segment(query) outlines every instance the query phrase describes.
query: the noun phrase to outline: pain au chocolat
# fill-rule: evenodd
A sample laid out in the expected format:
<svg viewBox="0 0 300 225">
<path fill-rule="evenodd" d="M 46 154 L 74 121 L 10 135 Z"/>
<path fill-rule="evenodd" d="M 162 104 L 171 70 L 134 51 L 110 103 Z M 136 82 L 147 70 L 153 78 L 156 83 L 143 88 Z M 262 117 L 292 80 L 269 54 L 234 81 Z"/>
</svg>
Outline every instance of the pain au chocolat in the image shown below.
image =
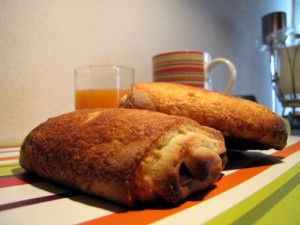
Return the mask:
<svg viewBox="0 0 300 225">
<path fill-rule="evenodd" d="M 211 186 L 220 178 L 221 172 L 227 161 L 224 139 L 220 131 L 210 128 L 201 126 L 196 122 L 188 118 L 168 115 L 153 111 L 117 108 L 108 109 L 81 110 L 61 115 L 57 117 L 51 118 L 31 131 L 25 139 L 21 147 L 20 156 L 20 165 L 25 169 L 45 178 L 115 202 L 130 206 L 134 206 L 144 202 L 150 202 L 162 199 L 169 203 L 175 204 L 185 199 L 193 193 Z"/>
<path fill-rule="evenodd" d="M 199 88 L 179 84 L 159 82 L 151 83 L 137 83 L 133 84 L 130 93 L 122 99 L 120 107 L 153 110 L 172 115 L 182 116 L 190 118 L 198 122 L 202 125 L 214 128 L 221 131 L 224 136 L 227 149 L 236 149 L 240 150 L 251 149 L 267 149 L 271 148 L 280 149 L 285 147 L 287 139 L 287 131 L 284 123 L 282 119 L 266 107 L 257 103 L 247 100 Z"/>
</svg>

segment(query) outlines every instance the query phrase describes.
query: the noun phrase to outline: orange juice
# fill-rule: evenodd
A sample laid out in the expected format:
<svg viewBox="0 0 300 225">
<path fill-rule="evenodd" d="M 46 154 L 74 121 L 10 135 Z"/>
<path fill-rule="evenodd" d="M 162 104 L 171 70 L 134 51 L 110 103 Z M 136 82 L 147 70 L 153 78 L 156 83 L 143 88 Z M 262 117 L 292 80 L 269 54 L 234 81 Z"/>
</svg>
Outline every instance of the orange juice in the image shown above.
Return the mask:
<svg viewBox="0 0 300 225">
<path fill-rule="evenodd" d="M 77 90 L 75 93 L 75 109 L 82 109 L 103 108 L 114 108 L 118 107 L 121 98 L 126 94 L 127 94 L 128 90 L 119 90 L 113 89 L 97 90 L 89 89 L 87 90 Z"/>
</svg>

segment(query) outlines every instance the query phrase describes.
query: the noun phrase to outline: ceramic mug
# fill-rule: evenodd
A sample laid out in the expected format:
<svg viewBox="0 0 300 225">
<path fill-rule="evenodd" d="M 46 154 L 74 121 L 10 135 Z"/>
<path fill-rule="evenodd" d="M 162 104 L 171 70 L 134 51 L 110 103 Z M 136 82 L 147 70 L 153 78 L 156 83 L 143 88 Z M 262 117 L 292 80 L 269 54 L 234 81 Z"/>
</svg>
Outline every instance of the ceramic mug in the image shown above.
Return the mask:
<svg viewBox="0 0 300 225">
<path fill-rule="evenodd" d="M 211 89 L 211 80 L 208 75 L 209 71 L 218 64 L 222 63 L 226 65 L 229 71 L 229 76 L 224 92 L 226 94 L 230 94 L 234 83 L 236 74 L 235 67 L 233 63 L 227 59 L 223 58 L 216 58 L 212 60 L 209 53 L 200 51 L 185 50 L 181 51 L 177 51 L 163 53 L 153 56 L 152 60 L 153 66 L 153 82 L 166 82 L 179 83 L 207 89 Z"/>
</svg>

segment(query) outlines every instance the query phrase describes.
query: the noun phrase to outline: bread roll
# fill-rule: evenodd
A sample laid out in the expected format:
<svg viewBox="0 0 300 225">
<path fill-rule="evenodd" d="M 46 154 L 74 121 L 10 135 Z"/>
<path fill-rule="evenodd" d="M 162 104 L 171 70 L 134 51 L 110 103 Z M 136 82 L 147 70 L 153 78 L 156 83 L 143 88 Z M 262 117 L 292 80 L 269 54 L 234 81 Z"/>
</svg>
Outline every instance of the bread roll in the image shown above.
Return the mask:
<svg viewBox="0 0 300 225">
<path fill-rule="evenodd" d="M 220 177 L 221 172 L 227 161 L 224 140 L 220 132 L 211 128 L 201 126 L 196 122 L 187 118 L 168 115 L 152 111 L 128 109 L 96 109 L 76 111 L 49 119 L 30 132 L 22 144 L 20 154 L 20 165 L 25 169 L 45 178 L 115 202 L 130 206 L 134 206 L 140 203 L 155 201 L 161 199 L 173 204 L 177 203 L 185 199 L 191 194 L 214 184 Z"/>
<path fill-rule="evenodd" d="M 266 149 L 271 148 L 280 149 L 286 146 L 287 134 L 285 124 L 282 119 L 267 108 L 254 102 L 226 95 L 211 91 L 184 85 L 158 82 L 152 83 L 137 83 L 133 85 L 130 93 L 122 99 L 121 107 L 128 108 L 144 109 L 162 112 L 167 114 L 188 117 L 198 122 L 202 125 L 214 128 L 220 130 L 224 136 L 227 149 L 237 149 L 241 150 L 248 149 Z"/>
</svg>

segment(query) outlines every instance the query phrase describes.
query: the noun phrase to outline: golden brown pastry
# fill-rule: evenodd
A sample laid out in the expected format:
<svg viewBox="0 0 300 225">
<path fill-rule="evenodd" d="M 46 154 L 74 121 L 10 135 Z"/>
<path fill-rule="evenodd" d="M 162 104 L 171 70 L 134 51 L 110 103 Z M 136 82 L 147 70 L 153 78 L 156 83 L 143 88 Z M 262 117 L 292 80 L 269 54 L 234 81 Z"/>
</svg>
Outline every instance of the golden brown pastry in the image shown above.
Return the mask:
<svg viewBox="0 0 300 225">
<path fill-rule="evenodd" d="M 128 108 L 144 109 L 162 112 L 167 114 L 188 117 L 198 122 L 202 125 L 211 127 L 219 130 L 224 134 L 227 149 L 266 149 L 270 148 L 281 149 L 286 145 L 287 137 L 287 133 L 285 125 L 282 119 L 267 108 L 257 103 L 231 96 L 226 95 L 211 91 L 179 84 L 165 83 L 154 82 L 154 83 L 134 83 L 130 93 L 122 99 L 121 107 Z"/>
<path fill-rule="evenodd" d="M 27 170 L 35 173 L 44 178 L 120 203 L 131 206 L 144 202 L 149 202 L 161 199 L 174 204 L 183 200 L 191 194 L 214 184 L 220 177 L 221 172 L 227 161 L 224 140 L 221 132 L 207 127 L 201 126 L 196 122 L 187 118 L 167 115 L 162 113 L 144 110 L 126 109 L 101 109 L 76 111 L 49 119 L 30 132 L 22 144 L 20 154 L 20 165 Z"/>
</svg>

